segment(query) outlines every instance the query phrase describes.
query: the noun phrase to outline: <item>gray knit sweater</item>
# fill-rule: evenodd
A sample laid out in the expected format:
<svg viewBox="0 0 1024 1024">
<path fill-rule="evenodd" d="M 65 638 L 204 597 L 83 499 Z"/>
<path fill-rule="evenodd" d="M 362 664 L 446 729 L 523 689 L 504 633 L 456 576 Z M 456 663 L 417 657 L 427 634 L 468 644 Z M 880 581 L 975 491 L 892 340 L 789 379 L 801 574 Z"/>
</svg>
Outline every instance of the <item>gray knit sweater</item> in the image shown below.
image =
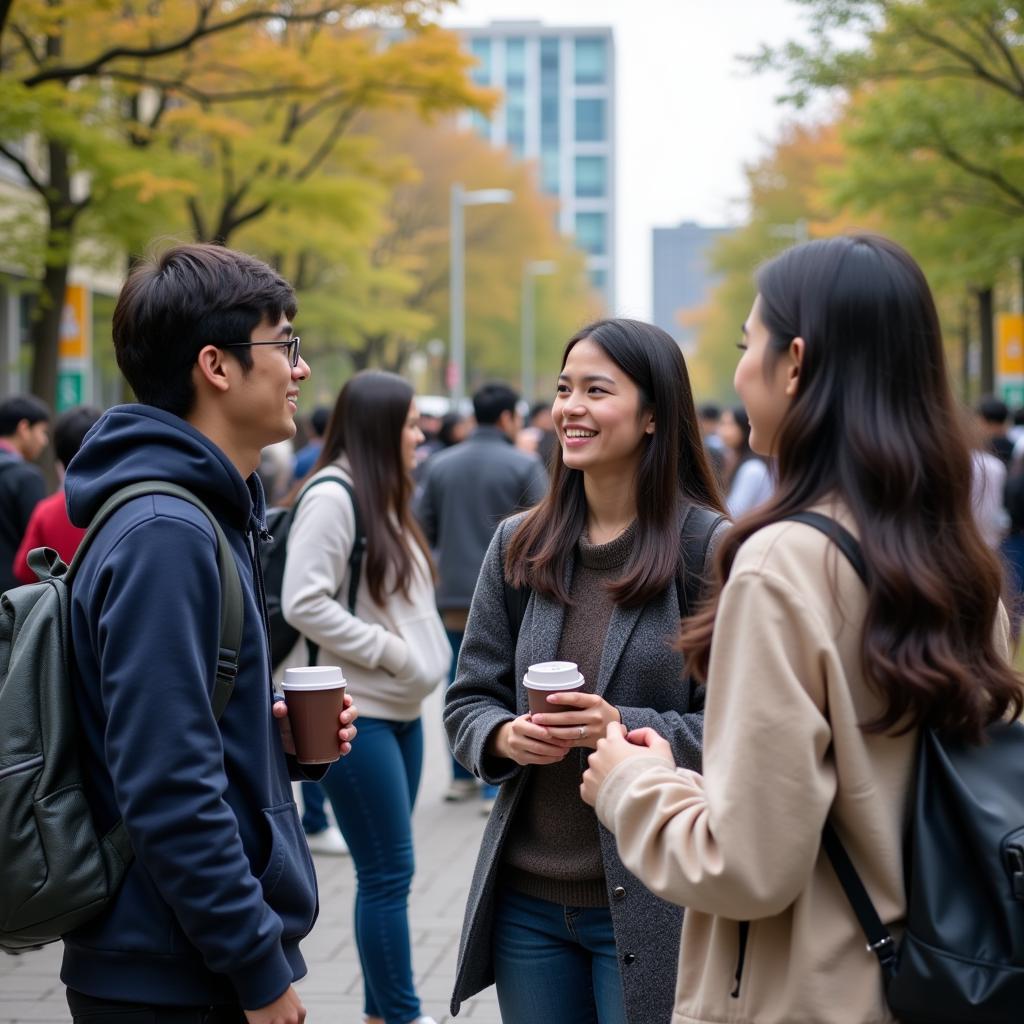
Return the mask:
<svg viewBox="0 0 1024 1024">
<path fill-rule="evenodd" d="M 539 767 L 530 776 L 518 805 L 502 863 L 502 880 L 511 887 L 535 897 L 568 906 L 589 907 L 608 906 L 608 897 L 596 815 L 580 798 L 579 785 L 589 751 L 576 748 L 557 764 Z M 606 586 L 619 576 L 635 541 L 636 522 L 608 544 L 594 545 L 582 537 L 576 550 L 576 568 L 570 588 L 571 604 L 566 611 L 559 648 L 559 659 L 576 662 L 587 682 L 586 691 L 595 692 L 604 642 L 614 605 Z"/>
</svg>

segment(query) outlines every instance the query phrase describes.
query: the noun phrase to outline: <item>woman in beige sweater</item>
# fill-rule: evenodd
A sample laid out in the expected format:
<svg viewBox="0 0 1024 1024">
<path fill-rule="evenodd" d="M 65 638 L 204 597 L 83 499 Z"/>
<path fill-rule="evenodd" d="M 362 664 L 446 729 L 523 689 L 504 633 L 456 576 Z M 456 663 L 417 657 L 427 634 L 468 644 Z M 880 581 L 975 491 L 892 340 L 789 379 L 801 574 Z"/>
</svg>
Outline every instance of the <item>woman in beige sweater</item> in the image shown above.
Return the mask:
<svg viewBox="0 0 1024 1024">
<path fill-rule="evenodd" d="M 675 768 L 661 740 L 648 730 L 608 729 L 584 778 L 582 793 L 615 836 L 623 861 L 653 892 L 686 907 L 674 1024 L 882 1024 L 894 1020 L 884 1000 L 882 975 L 820 843 L 823 825 L 831 819 L 884 923 L 898 935 L 905 912 L 902 833 L 917 734 L 923 722 L 949 736 L 977 739 L 986 724 L 1022 706 L 1019 679 L 1007 665 L 1007 620 L 999 604 L 1001 569 L 979 535 L 970 511 L 970 457 L 946 377 L 938 320 L 926 281 L 909 254 L 884 238 L 857 236 L 813 242 L 790 250 L 761 269 L 735 378 L 736 389 L 750 413 L 753 449 L 778 459 L 778 487 L 772 501 L 737 523 L 718 549 L 719 590 L 703 612 L 685 623 L 681 642 L 691 666 L 707 683 L 703 773 Z M 823 533 L 784 518 L 805 509 L 825 512 L 858 536 L 871 574 L 868 589 Z"/>
</svg>

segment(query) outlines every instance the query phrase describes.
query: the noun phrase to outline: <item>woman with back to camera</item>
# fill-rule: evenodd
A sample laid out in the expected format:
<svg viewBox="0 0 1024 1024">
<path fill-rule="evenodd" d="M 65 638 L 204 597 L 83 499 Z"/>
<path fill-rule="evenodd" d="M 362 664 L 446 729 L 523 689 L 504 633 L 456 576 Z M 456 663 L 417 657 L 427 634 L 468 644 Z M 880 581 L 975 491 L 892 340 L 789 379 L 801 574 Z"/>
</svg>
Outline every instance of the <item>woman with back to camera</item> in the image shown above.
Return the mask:
<svg viewBox="0 0 1024 1024">
<path fill-rule="evenodd" d="M 719 436 L 726 446 L 728 453 L 728 463 L 725 483 L 726 503 L 730 516 L 735 520 L 767 501 L 771 496 L 773 489 L 772 473 L 766 460 L 752 449 L 750 443 L 751 427 L 749 417 L 742 405 L 723 411 L 718 430 Z"/>
<path fill-rule="evenodd" d="M 468 904 L 452 1007 L 495 981 L 504 1024 L 667 1024 L 671 1013 L 680 925 L 680 911 L 653 897 L 623 868 L 610 837 L 578 795 L 586 755 L 611 722 L 651 727 L 666 738 L 678 763 L 697 768 L 701 762 L 702 705 L 673 646 L 683 603 L 697 604 L 708 547 L 724 521 L 716 483 L 706 461 L 684 360 L 674 340 L 654 326 L 630 320 L 603 320 L 581 330 L 567 343 L 552 410 L 561 453 L 552 462 L 549 494 L 535 509 L 501 523 L 487 553 L 469 615 L 455 683 L 446 694 L 445 723 L 456 758 L 486 782 L 502 785 L 484 837 Z M 562 712 L 530 715 L 521 679 L 530 664 L 558 659 L 578 663 L 588 692 L 557 695 Z"/>
<path fill-rule="evenodd" d="M 777 457 L 778 480 L 772 501 L 744 519 L 724 538 L 716 557 L 722 585 L 699 615 L 684 625 L 681 641 L 693 670 L 707 682 L 704 772 L 676 771 L 669 748 L 650 731 L 606 736 L 590 761 L 582 792 L 615 835 L 624 862 L 658 894 L 686 906 L 675 1023 L 731 1021 L 759 1024 L 879 1024 L 895 1020 L 885 1001 L 882 973 L 821 844 L 826 818 L 834 825 L 884 923 L 899 932 L 907 908 L 901 843 L 918 736 L 924 724 L 950 737 L 977 740 L 985 725 L 1021 708 L 1022 690 L 1007 661 L 1008 622 L 1000 603 L 1001 571 L 971 517 L 970 453 L 948 382 L 936 309 L 924 276 L 906 251 L 881 237 L 857 236 L 815 241 L 789 250 L 760 269 L 756 300 L 745 325 L 735 385 L 749 412 L 754 450 Z M 826 514 L 858 537 L 868 569 L 868 588 L 825 533 L 785 517 L 809 511 Z"/>
<path fill-rule="evenodd" d="M 413 979 L 408 918 L 408 897 L 414 866 L 411 816 L 422 768 L 423 738 L 420 715 L 422 700 L 447 676 L 451 653 L 435 603 L 432 567 L 426 542 L 410 511 L 415 450 L 423 440 L 412 388 L 399 376 L 367 370 L 349 379 L 339 395 L 320 455 L 297 510 L 289 537 L 281 603 L 286 619 L 318 648 L 316 664 L 341 665 L 351 694 L 361 701 L 359 751 L 333 766 L 322 781 L 356 867 L 355 932 L 364 984 L 364 1011 L 367 1024 L 433 1024 L 421 1011 Z M 349 609 L 350 558 L 356 539 L 356 507 L 342 483 L 313 481 L 340 476 L 352 486 L 365 545 L 353 614 Z"/>
</svg>

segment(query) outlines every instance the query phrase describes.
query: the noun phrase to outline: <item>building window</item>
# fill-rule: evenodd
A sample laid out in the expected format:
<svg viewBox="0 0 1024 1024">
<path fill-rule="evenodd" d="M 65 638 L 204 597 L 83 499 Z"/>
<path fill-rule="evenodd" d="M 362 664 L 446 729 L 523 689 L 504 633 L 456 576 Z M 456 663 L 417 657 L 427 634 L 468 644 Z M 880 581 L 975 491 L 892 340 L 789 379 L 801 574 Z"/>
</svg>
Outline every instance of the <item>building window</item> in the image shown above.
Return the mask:
<svg viewBox="0 0 1024 1024">
<path fill-rule="evenodd" d="M 607 253 L 607 245 L 606 230 L 607 220 L 605 212 L 577 212 L 575 220 L 575 229 L 576 241 L 580 248 L 593 255 L 603 255 Z"/>
<path fill-rule="evenodd" d="M 582 198 L 599 198 L 607 195 L 607 159 L 603 156 L 575 156 L 575 196 Z"/>
<path fill-rule="evenodd" d="M 575 141 L 580 142 L 602 142 L 606 140 L 606 100 L 593 98 L 575 100 Z"/>
<path fill-rule="evenodd" d="M 560 191 L 560 168 L 561 158 L 558 148 L 543 147 L 541 153 L 541 188 L 547 193 L 557 195 Z"/>
<path fill-rule="evenodd" d="M 490 141 L 491 137 L 491 122 L 489 118 L 479 111 L 475 110 L 470 112 L 470 125 L 472 130 L 483 139 Z"/>
<path fill-rule="evenodd" d="M 544 192 L 557 195 L 560 191 L 560 108 L 559 97 L 560 39 L 548 37 L 540 40 L 540 135 L 541 157 L 541 185 Z"/>
<path fill-rule="evenodd" d="M 602 268 L 595 268 L 588 271 L 588 276 L 591 287 L 595 290 L 603 292 L 607 286 L 607 271 Z"/>
<path fill-rule="evenodd" d="M 596 85 L 605 84 L 607 80 L 607 52 L 606 39 L 599 37 L 577 37 L 575 41 L 574 80 L 577 85 Z"/>
<path fill-rule="evenodd" d="M 509 147 L 517 157 L 523 157 L 525 150 L 525 123 L 526 119 L 525 104 L 525 40 L 521 38 L 509 38 L 506 42 L 506 139 Z"/>
<path fill-rule="evenodd" d="M 487 38 L 475 38 L 470 41 L 470 51 L 472 55 L 479 62 L 471 69 L 471 77 L 474 83 L 485 86 L 489 85 L 491 81 L 491 55 L 492 51 L 491 40 Z"/>
</svg>

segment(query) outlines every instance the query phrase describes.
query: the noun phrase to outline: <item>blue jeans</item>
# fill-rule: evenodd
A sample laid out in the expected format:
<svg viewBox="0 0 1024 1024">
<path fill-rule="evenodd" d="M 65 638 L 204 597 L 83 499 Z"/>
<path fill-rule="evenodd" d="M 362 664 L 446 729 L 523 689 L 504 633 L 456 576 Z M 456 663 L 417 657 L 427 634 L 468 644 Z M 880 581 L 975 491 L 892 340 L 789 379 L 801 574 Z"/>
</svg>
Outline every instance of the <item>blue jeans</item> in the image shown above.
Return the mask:
<svg viewBox="0 0 1024 1024">
<path fill-rule="evenodd" d="M 451 647 L 453 655 L 449 675 L 449 687 L 454 683 L 457 672 L 457 663 L 464 635 L 464 632 L 447 629 L 445 631 Z M 473 774 L 465 768 L 453 756 L 451 757 L 453 778 L 457 780 L 467 780 L 476 778 Z M 482 785 L 482 793 L 485 799 L 492 799 L 497 796 L 498 787 L 486 784 Z"/>
<path fill-rule="evenodd" d="M 626 1020 L 619 964 L 609 908 L 573 908 L 528 896 L 507 888 L 499 888 L 494 922 L 493 947 L 497 995 L 503 1024 L 625 1024 Z"/>
<path fill-rule="evenodd" d="M 412 812 L 419 784 L 423 757 L 423 737 L 421 721 L 397 722 L 361 716 L 358 721 L 359 734 L 350 754 L 332 765 L 322 782 L 355 865 L 357 878 L 354 914 L 355 937 L 363 975 L 365 1015 L 383 1018 L 387 1024 L 407 1024 L 420 1016 L 420 1002 L 414 987 L 408 917 L 408 898 L 414 871 Z"/>
<path fill-rule="evenodd" d="M 302 781 L 301 785 L 302 805 L 302 826 L 306 835 L 312 835 L 322 832 L 328 828 L 329 823 L 325 810 L 326 795 L 320 782 Z"/>
</svg>

